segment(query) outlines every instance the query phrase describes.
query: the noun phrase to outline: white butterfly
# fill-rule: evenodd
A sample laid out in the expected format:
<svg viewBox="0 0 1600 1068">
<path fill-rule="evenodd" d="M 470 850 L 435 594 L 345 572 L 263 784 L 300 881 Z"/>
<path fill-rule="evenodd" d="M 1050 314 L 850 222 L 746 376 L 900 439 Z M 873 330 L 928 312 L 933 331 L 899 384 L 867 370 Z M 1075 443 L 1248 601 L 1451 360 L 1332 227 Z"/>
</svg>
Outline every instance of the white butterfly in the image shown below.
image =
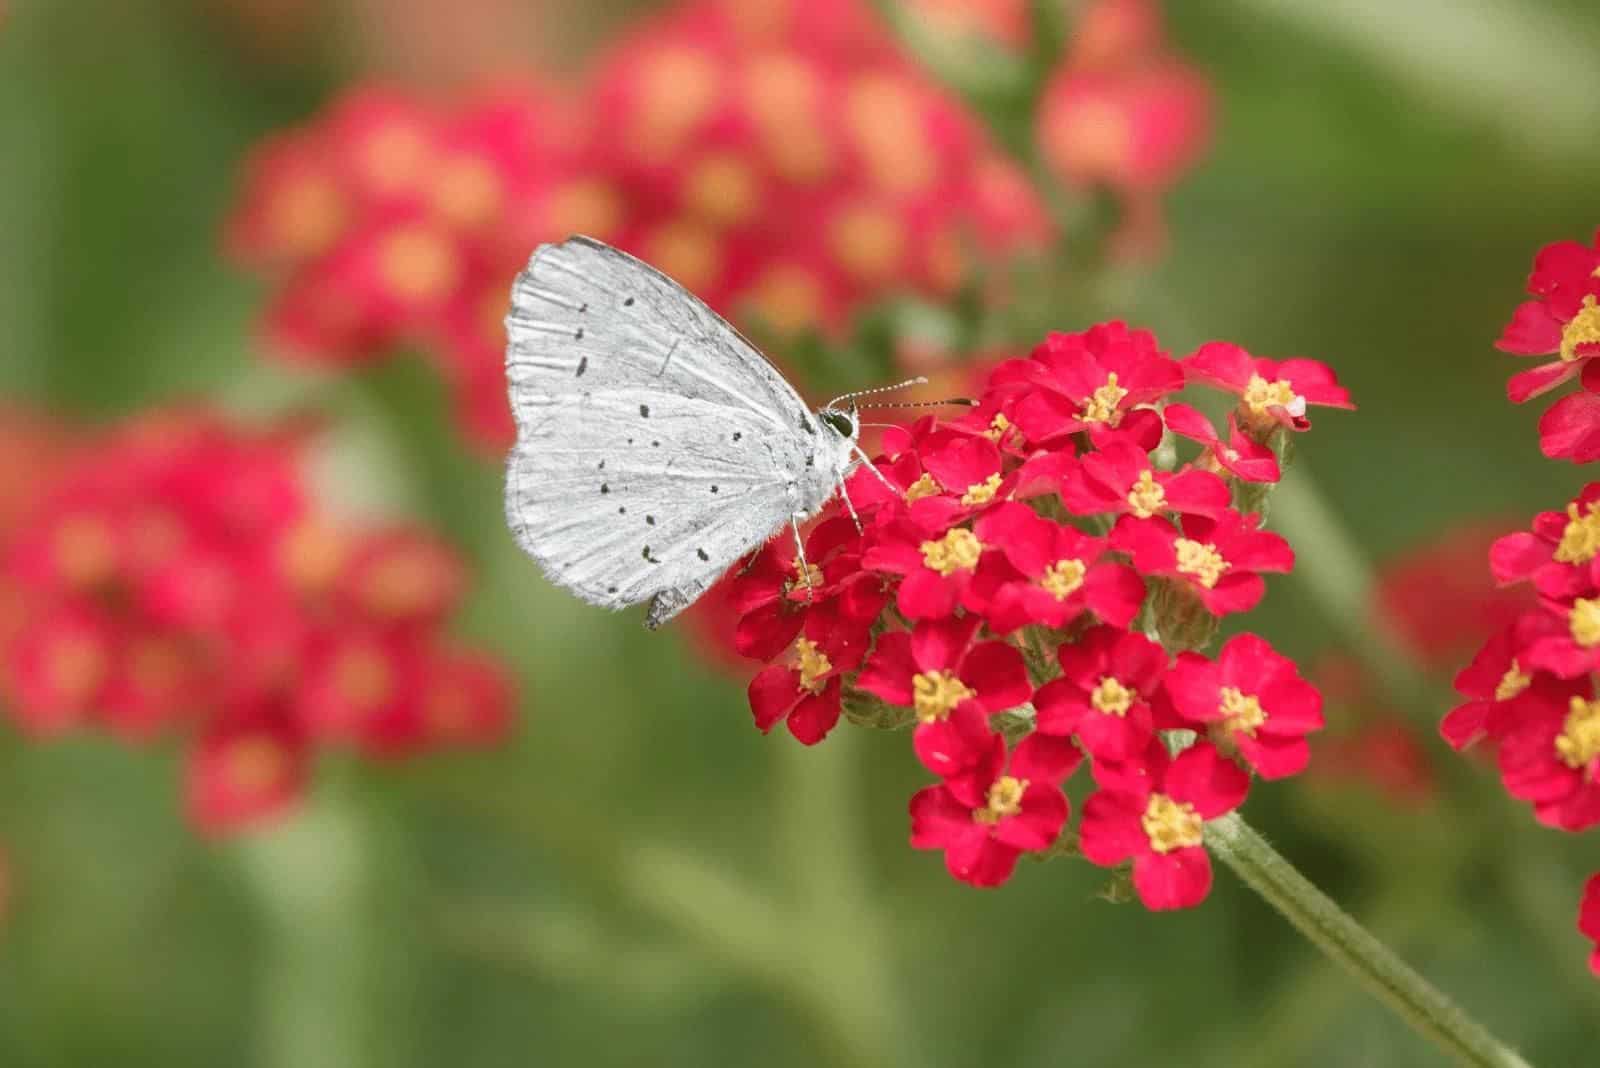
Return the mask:
<svg viewBox="0 0 1600 1068">
<path fill-rule="evenodd" d="M 552 581 L 590 603 L 614 609 L 650 600 L 646 626 L 655 628 L 688 607 L 736 561 L 789 524 L 800 547 L 799 526 L 831 500 L 860 452 L 855 408 L 810 410 L 772 364 L 727 322 L 677 283 L 632 256 L 590 238 L 540 246 L 514 284 L 508 323 L 507 373 L 519 438 L 507 464 L 507 520 L 519 543 Z"/>
</svg>

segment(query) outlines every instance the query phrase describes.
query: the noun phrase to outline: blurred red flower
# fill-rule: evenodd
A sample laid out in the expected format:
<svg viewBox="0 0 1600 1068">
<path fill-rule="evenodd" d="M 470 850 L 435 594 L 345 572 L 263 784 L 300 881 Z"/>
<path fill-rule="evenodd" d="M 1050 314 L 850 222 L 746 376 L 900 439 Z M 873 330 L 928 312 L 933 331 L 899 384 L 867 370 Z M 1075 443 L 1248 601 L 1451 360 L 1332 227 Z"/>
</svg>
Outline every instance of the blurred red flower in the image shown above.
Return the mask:
<svg viewBox="0 0 1600 1068">
<path fill-rule="evenodd" d="M 268 819 L 298 799 L 308 782 L 315 746 L 352 742 L 373 756 L 406 753 L 448 743 L 494 741 L 505 729 L 511 698 L 503 672 L 492 661 L 445 647 L 439 634 L 465 583 L 463 566 L 453 553 L 419 530 L 345 530 L 319 515 L 299 472 L 302 443 L 296 434 L 246 432 L 203 410 L 146 415 L 100 434 L 85 434 L 71 461 L 40 485 L 36 500 L 1 542 L 0 586 L 16 604 L 15 618 L 0 639 L 0 687 L 19 726 L 41 735 L 92 725 L 135 740 L 175 733 L 189 742 L 188 812 L 199 829 L 216 834 Z"/>
</svg>

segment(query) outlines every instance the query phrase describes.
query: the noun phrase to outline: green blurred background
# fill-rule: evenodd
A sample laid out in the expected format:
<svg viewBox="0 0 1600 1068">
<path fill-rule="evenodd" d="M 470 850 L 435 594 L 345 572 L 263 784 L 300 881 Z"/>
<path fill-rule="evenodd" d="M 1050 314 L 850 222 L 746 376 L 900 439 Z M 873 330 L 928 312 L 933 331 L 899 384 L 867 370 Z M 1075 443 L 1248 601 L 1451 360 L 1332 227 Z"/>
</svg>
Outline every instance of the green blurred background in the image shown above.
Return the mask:
<svg viewBox="0 0 1600 1068">
<path fill-rule="evenodd" d="M 403 40 L 401 16 L 471 20 L 477 3 L 399 3 L 390 27 L 372 0 L 318 15 L 318 33 L 283 41 L 219 0 L 18 0 L 0 25 L 0 395 L 87 416 L 109 416 L 190 394 L 219 394 L 246 411 L 315 402 L 337 416 L 331 486 L 375 509 L 417 517 L 447 532 L 473 557 L 477 578 L 464 629 L 512 664 L 525 691 L 520 727 L 504 749 L 393 768 L 328 765 L 304 814 L 279 830 L 215 846 L 199 842 L 177 816 L 175 755 L 91 738 L 37 746 L 0 731 L 0 833 L 13 887 L 0 931 L 0 1066 L 245 1064 L 269 1068 L 657 1064 L 868 1065 L 1431 1065 L 1443 1062 L 1224 873 L 1204 908 L 1169 916 L 1099 901 L 1106 874 L 1076 861 L 1026 865 L 1003 891 L 973 892 L 906 845 L 905 798 L 924 781 L 902 736 L 844 729 L 814 751 L 752 731 L 740 687 L 667 634 L 577 604 L 544 584 L 501 527 L 498 470 L 460 445 L 431 370 L 404 360 L 340 382 L 292 375 L 257 360 L 249 341 L 261 291 L 219 263 L 216 235 L 242 152 L 365 72 L 440 62 L 425 31 Z M 1600 151 L 1600 16 L 1587 0 L 1221 1 L 1167 6 L 1174 39 L 1218 84 L 1220 129 L 1209 161 L 1170 198 L 1171 254 L 1094 312 L 1150 325 L 1175 353 L 1222 335 L 1261 353 L 1314 355 L 1337 368 L 1361 411 L 1320 416 L 1291 479 L 1316 488 L 1366 553 L 1378 561 L 1473 517 L 1516 517 L 1566 500 L 1583 476 L 1538 456 L 1534 410 L 1502 400 L 1513 362 L 1490 349 L 1539 244 L 1592 232 Z M 1582 875 L 1600 865 L 1594 842 L 1539 830 L 1480 774 L 1466 802 L 1397 810 L 1368 792 L 1295 784 L 1257 789 L 1245 812 L 1287 855 L 1538 1065 L 1591 1065 L 1600 1035 L 1600 996 L 1573 925 Z M 549 1 L 482 4 L 481 19 L 516 15 L 492 45 L 554 67 L 629 11 Z M 1322 600 L 1296 577 L 1277 581 L 1250 625 L 1293 654 L 1312 656 L 1337 641 Z M 1424 735 L 1445 779 L 1461 765 Z"/>
</svg>

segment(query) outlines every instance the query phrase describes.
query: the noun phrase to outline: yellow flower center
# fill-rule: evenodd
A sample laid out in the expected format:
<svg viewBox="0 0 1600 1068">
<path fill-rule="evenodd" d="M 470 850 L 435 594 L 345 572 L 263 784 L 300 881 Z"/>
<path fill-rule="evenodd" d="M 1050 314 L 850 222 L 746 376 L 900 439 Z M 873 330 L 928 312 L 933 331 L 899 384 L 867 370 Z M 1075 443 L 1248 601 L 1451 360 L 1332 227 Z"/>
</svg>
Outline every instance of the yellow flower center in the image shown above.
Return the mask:
<svg viewBox="0 0 1600 1068">
<path fill-rule="evenodd" d="M 1050 565 L 1039 580 L 1039 585 L 1059 601 L 1064 599 L 1081 588 L 1087 568 L 1080 559 L 1061 559 Z"/>
<path fill-rule="evenodd" d="M 1559 351 L 1561 361 L 1570 362 L 1584 357 L 1576 351 L 1580 345 L 1600 343 L 1600 309 L 1593 294 L 1584 296 L 1581 309 L 1563 328 Z"/>
<path fill-rule="evenodd" d="M 973 821 L 986 824 L 994 824 L 1005 818 L 1017 815 L 1021 812 L 1023 795 L 1029 784 L 1029 780 L 1016 778 L 1008 775 L 999 777 L 989 788 L 985 807 L 973 810 Z"/>
<path fill-rule="evenodd" d="M 794 650 L 797 668 L 800 674 L 800 687 L 813 694 L 820 694 L 826 685 L 826 678 L 834 668 L 826 653 L 820 650 L 815 643 L 802 636 L 795 640 Z"/>
<path fill-rule="evenodd" d="M 996 473 L 989 476 L 983 482 L 970 485 L 961 499 L 961 503 L 965 506 L 979 506 L 989 503 L 995 497 L 1001 483 L 1001 476 Z"/>
<path fill-rule="evenodd" d="M 976 568 L 983 546 L 972 531 L 962 528 L 950 530 L 942 539 L 921 542 L 920 549 L 924 559 L 925 566 L 943 576 L 948 576 L 959 570 Z"/>
<path fill-rule="evenodd" d="M 994 442 L 998 443 L 1013 426 L 1003 413 L 996 413 L 990 424 L 989 428 L 985 430 L 983 436 Z"/>
<path fill-rule="evenodd" d="M 1589 502 L 1585 512 L 1580 515 L 1578 505 L 1574 503 L 1569 504 L 1567 510 L 1568 520 L 1554 555 L 1555 562 L 1569 564 L 1587 563 L 1600 554 L 1600 501 Z"/>
<path fill-rule="evenodd" d="M 941 488 L 930 474 L 924 473 L 905 490 L 905 498 L 908 503 L 927 497 L 935 496 L 942 492 Z"/>
<path fill-rule="evenodd" d="M 1569 614 L 1569 628 L 1573 640 L 1586 649 L 1600 644 L 1600 598 L 1592 599 L 1577 598 Z"/>
<path fill-rule="evenodd" d="M 1103 713 L 1120 717 L 1124 716 L 1137 698 L 1137 693 L 1112 676 L 1103 676 L 1090 695 L 1091 706 Z"/>
<path fill-rule="evenodd" d="M 820 587 L 823 583 L 824 573 L 818 565 L 796 558 L 793 564 L 795 579 L 789 584 L 789 589 L 800 588 L 814 589 Z"/>
<path fill-rule="evenodd" d="M 1242 396 L 1243 404 L 1256 414 L 1265 414 L 1270 407 L 1279 406 L 1293 411 L 1297 396 L 1289 382 L 1281 379 L 1270 382 L 1258 374 L 1253 374 Z"/>
<path fill-rule="evenodd" d="M 1506 701 L 1523 692 L 1531 683 L 1531 675 L 1522 670 L 1515 658 L 1498 683 L 1495 690 L 1494 695 L 1496 701 Z"/>
<path fill-rule="evenodd" d="M 1166 504 L 1165 490 L 1155 479 L 1153 471 L 1147 469 L 1142 471 L 1129 492 L 1126 499 L 1134 515 L 1139 518 L 1150 518 L 1162 510 Z"/>
<path fill-rule="evenodd" d="M 1569 712 L 1565 720 L 1562 731 L 1555 740 L 1555 747 L 1560 760 L 1569 767 L 1576 769 L 1584 768 L 1600 756 L 1600 701 L 1590 701 L 1578 696 L 1570 698 Z"/>
<path fill-rule="evenodd" d="M 1220 709 L 1225 717 L 1222 726 L 1230 733 L 1243 733 L 1253 738 L 1257 729 L 1266 722 L 1268 717 L 1257 696 L 1245 694 L 1235 687 L 1221 687 Z"/>
<path fill-rule="evenodd" d="M 1193 578 L 1207 589 L 1214 588 L 1222 575 L 1230 566 L 1213 544 L 1199 542 L 1185 538 L 1178 538 L 1175 543 L 1178 571 Z"/>
<path fill-rule="evenodd" d="M 934 671 L 926 673 L 916 673 L 913 678 L 913 706 L 920 721 L 927 723 L 945 719 L 961 702 L 974 696 L 975 692 L 952 673 L 944 671 Z"/>
<path fill-rule="evenodd" d="M 1180 849 L 1202 844 L 1204 820 L 1190 803 L 1177 801 L 1163 794 L 1151 794 L 1140 823 L 1154 852 L 1164 854 Z"/>
<path fill-rule="evenodd" d="M 1093 423 L 1105 423 L 1115 426 L 1120 420 L 1119 404 L 1127 395 L 1129 391 L 1118 385 L 1117 373 L 1112 372 L 1107 375 L 1106 383 L 1095 390 L 1086 404 L 1081 416 L 1081 421 Z"/>
</svg>

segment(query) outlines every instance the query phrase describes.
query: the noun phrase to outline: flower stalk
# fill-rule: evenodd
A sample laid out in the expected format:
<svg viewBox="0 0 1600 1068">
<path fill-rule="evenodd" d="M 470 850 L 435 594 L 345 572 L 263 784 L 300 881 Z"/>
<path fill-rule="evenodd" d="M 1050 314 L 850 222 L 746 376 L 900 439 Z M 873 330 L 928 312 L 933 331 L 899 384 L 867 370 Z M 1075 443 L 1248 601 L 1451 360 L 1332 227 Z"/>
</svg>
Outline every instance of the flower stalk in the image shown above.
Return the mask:
<svg viewBox="0 0 1600 1068">
<path fill-rule="evenodd" d="M 1236 813 L 1209 822 L 1206 829 L 1209 849 L 1290 922 L 1305 937 L 1359 981 L 1421 1035 L 1462 1063 L 1483 1068 L 1529 1068 L 1528 1063 L 1402 960 L 1293 867 Z"/>
</svg>

